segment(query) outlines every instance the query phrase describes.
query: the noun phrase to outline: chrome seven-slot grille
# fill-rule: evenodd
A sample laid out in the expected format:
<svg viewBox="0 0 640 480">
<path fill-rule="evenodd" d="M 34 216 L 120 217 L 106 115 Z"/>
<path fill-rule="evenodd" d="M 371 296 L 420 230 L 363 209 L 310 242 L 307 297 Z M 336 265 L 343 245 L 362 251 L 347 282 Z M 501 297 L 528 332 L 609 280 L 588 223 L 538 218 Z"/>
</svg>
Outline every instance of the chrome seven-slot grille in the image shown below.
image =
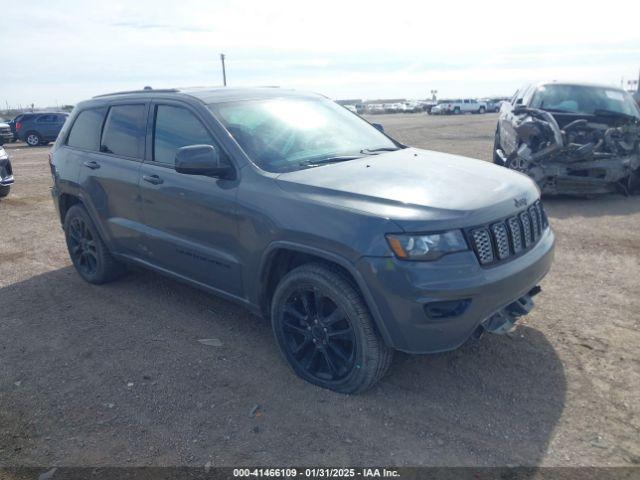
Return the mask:
<svg viewBox="0 0 640 480">
<path fill-rule="evenodd" d="M 497 221 L 489 225 L 471 229 L 470 234 L 474 250 L 481 265 L 485 266 L 506 260 L 510 257 L 515 256 L 534 246 L 548 226 L 548 220 L 539 200 L 526 209 L 511 217 Z"/>
</svg>

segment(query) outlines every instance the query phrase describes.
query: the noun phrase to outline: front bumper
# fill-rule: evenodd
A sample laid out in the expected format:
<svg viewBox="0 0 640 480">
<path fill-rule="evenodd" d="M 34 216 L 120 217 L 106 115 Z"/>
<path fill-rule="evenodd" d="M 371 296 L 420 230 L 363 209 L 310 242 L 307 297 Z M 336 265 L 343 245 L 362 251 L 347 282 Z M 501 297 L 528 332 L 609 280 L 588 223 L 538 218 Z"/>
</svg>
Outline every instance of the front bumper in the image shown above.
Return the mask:
<svg viewBox="0 0 640 480">
<path fill-rule="evenodd" d="M 604 160 L 592 160 L 575 162 L 555 161 L 547 163 L 543 162 L 533 174 L 534 179 L 540 186 L 543 193 L 548 194 L 583 195 L 608 193 L 618 191 L 622 187 L 628 186 L 624 179 L 629 179 L 633 172 L 640 169 L 640 156 L 634 155 L 624 157 L 612 158 Z"/>
<path fill-rule="evenodd" d="M 0 186 L 4 186 L 13 185 L 14 181 L 13 173 L 11 163 L 9 158 L 5 157 L 0 159 Z"/>
<path fill-rule="evenodd" d="M 448 255 L 436 262 L 408 262 L 389 257 L 363 257 L 358 263 L 358 269 L 363 277 L 382 323 L 380 329 L 388 344 L 395 349 L 411 353 L 433 353 L 455 349 L 461 345 L 495 314 L 519 299 L 528 295 L 549 270 L 552 263 L 555 239 L 552 230 L 548 227 L 536 245 L 525 254 L 503 264 L 488 268 L 481 267 L 474 253 L 469 251 Z M 436 318 L 427 314 L 429 306 L 442 302 L 459 303 L 464 306 L 463 310 L 455 315 Z"/>
</svg>

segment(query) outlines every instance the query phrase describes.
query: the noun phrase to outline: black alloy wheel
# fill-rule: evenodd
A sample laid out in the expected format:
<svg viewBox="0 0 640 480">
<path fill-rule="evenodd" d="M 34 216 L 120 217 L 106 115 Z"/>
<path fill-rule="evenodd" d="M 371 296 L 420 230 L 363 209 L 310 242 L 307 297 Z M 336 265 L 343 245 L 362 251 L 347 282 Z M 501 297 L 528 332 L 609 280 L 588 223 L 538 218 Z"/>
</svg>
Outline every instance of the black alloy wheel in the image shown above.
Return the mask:
<svg viewBox="0 0 640 480">
<path fill-rule="evenodd" d="M 65 216 L 64 229 L 67 246 L 73 265 L 82 278 L 88 282 L 95 284 L 106 283 L 119 277 L 127 271 L 126 266 L 115 259 L 111 254 L 99 234 L 92 220 L 82 204 L 77 204 L 70 207 Z"/>
<path fill-rule="evenodd" d="M 346 313 L 329 297 L 316 288 L 305 286 L 293 291 L 287 300 L 283 311 L 282 328 L 288 352 L 298 367 L 310 376 L 323 380 L 335 381 L 343 379 L 352 369 L 355 361 L 356 346 L 354 332 Z"/>
<path fill-rule="evenodd" d="M 95 238 L 89 229 L 84 219 L 80 217 L 73 217 L 68 226 L 68 233 L 69 253 L 74 264 L 79 271 L 84 276 L 93 276 L 97 273 L 98 259 Z"/>
<path fill-rule="evenodd" d="M 289 271 L 279 282 L 272 297 L 271 308 L 271 318 L 274 335 L 283 356 L 295 373 L 306 381 L 337 392 L 351 394 L 363 392 L 377 383 L 387 371 L 393 358 L 393 350 L 388 347 L 378 332 L 370 312 L 357 287 L 345 272 L 330 264 L 318 263 L 308 263 Z"/>
</svg>

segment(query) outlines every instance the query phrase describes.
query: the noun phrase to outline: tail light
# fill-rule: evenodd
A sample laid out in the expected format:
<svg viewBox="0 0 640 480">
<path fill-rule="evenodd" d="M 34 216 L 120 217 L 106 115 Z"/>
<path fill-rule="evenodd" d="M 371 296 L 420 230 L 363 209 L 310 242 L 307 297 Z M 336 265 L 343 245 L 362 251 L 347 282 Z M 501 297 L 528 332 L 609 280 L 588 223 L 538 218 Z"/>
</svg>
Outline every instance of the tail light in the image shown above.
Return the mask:
<svg viewBox="0 0 640 480">
<path fill-rule="evenodd" d="M 22 126 L 21 123 L 22 122 L 16 122 L 15 126 L 16 128 L 16 130 L 20 130 Z"/>
</svg>

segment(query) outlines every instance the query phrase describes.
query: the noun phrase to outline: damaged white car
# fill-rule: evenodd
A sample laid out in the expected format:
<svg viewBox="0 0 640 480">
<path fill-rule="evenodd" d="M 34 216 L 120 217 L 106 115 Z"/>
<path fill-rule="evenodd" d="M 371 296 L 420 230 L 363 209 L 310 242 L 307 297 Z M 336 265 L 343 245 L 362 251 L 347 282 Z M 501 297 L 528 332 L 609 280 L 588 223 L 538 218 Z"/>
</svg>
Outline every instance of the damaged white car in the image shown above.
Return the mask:
<svg viewBox="0 0 640 480">
<path fill-rule="evenodd" d="M 614 87 L 585 84 L 552 82 L 532 84 L 518 90 L 511 100 L 502 104 L 495 136 L 493 159 L 495 163 L 526 173 L 536 181 L 543 194 L 590 195 L 614 192 L 630 193 L 640 187 L 640 110 L 629 94 L 623 90 Z"/>
</svg>

